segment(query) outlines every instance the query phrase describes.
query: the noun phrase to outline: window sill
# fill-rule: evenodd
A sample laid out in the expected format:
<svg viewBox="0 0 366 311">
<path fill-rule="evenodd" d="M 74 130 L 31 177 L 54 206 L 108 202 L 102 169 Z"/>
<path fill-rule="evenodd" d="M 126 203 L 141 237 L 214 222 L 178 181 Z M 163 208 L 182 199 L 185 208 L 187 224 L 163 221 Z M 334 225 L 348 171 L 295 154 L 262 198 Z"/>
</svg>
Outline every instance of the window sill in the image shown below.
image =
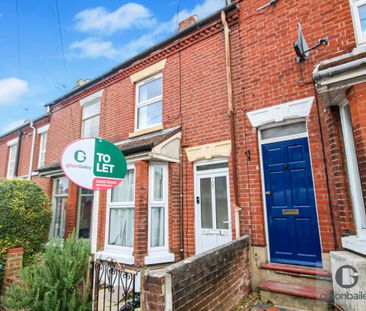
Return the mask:
<svg viewBox="0 0 366 311">
<path fill-rule="evenodd" d="M 112 259 L 117 261 L 117 262 L 125 264 L 132 265 L 135 263 L 135 259 L 133 255 L 131 254 L 124 253 L 120 252 L 104 251 L 102 251 L 96 253 L 96 258 L 102 260 Z"/>
<path fill-rule="evenodd" d="M 165 252 L 161 252 L 151 253 L 147 256 L 144 258 L 144 262 L 146 265 L 150 265 L 157 264 L 174 262 L 175 260 L 175 256 L 174 254 L 167 251 Z"/>
<path fill-rule="evenodd" d="M 139 136 L 154 132 L 158 131 L 163 129 L 163 125 L 161 124 L 159 125 L 158 125 L 144 129 L 140 130 L 136 130 L 135 132 L 129 134 L 129 138 L 133 138 Z"/>
<path fill-rule="evenodd" d="M 343 237 L 342 240 L 342 245 L 344 248 L 363 255 L 366 255 L 366 240 L 365 238 L 361 238 L 354 236 L 350 236 L 348 237 Z"/>
</svg>

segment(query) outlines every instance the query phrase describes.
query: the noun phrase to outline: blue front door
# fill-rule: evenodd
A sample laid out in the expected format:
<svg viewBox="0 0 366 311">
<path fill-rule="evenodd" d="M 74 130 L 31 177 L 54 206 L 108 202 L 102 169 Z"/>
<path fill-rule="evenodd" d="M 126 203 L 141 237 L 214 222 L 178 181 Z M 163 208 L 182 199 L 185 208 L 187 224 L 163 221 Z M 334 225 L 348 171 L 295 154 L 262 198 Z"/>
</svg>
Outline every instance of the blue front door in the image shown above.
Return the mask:
<svg viewBox="0 0 366 311">
<path fill-rule="evenodd" d="M 307 137 L 293 140 L 271 143 L 262 145 L 263 162 L 265 185 L 266 206 L 267 210 L 270 256 L 272 262 L 304 265 L 313 266 L 321 266 L 321 251 L 313 182 L 308 141 Z"/>
</svg>

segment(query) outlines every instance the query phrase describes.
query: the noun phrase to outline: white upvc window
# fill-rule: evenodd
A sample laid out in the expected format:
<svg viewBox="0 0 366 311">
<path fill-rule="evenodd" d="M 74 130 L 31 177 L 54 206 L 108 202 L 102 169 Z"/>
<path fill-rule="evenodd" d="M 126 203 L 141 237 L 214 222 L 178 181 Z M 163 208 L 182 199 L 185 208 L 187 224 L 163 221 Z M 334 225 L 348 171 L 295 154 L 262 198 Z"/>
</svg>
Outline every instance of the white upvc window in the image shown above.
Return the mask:
<svg viewBox="0 0 366 311">
<path fill-rule="evenodd" d="M 54 179 L 53 189 L 52 206 L 53 211 L 52 220 L 49 237 L 50 239 L 59 238 L 63 239 L 65 234 L 66 211 L 67 205 L 68 190 L 69 186 L 69 182 L 68 178 L 64 177 Z"/>
<path fill-rule="evenodd" d="M 13 144 L 9 146 L 8 161 L 7 178 L 14 178 L 15 176 L 16 157 L 17 149 L 17 145 L 15 144 Z"/>
<path fill-rule="evenodd" d="M 350 0 L 350 2 L 352 13 L 355 32 L 356 37 L 358 45 L 365 44 L 366 42 L 366 0 Z"/>
<path fill-rule="evenodd" d="M 162 124 L 162 73 L 154 76 L 147 79 L 141 81 L 136 84 L 136 102 L 135 125 L 135 129 L 136 131 L 145 129 Z"/>
<path fill-rule="evenodd" d="M 132 258 L 134 242 L 134 217 L 135 195 L 135 171 L 133 166 L 128 166 L 127 174 L 121 183 L 116 187 L 108 191 L 107 200 L 108 212 L 106 229 L 105 252 L 110 254 L 110 257 L 117 258 L 124 263 L 129 264 L 134 264 L 134 258 Z"/>
<path fill-rule="evenodd" d="M 99 135 L 100 112 L 100 98 L 98 98 L 88 103 L 83 106 L 82 121 L 82 131 L 81 136 L 84 137 L 98 137 Z"/>
<path fill-rule="evenodd" d="M 349 104 L 346 103 L 340 107 L 341 125 L 342 129 L 346 160 L 347 171 L 348 175 L 349 185 L 354 215 L 355 224 L 357 232 L 357 237 L 346 237 L 342 238 L 343 245 L 344 247 L 366 255 L 366 214 L 361 182 L 354 139 L 353 133 L 351 116 Z M 359 240 L 364 241 L 360 244 Z"/>
<path fill-rule="evenodd" d="M 45 132 L 40 134 L 39 157 L 38 163 L 38 167 L 42 167 L 45 163 L 46 152 L 47 140 L 48 136 L 48 132 Z"/>
<path fill-rule="evenodd" d="M 174 261 L 174 255 L 169 252 L 168 212 L 168 164 L 152 163 L 149 169 L 149 188 L 148 233 L 148 255 L 145 259 L 145 264 L 153 264 Z"/>
</svg>

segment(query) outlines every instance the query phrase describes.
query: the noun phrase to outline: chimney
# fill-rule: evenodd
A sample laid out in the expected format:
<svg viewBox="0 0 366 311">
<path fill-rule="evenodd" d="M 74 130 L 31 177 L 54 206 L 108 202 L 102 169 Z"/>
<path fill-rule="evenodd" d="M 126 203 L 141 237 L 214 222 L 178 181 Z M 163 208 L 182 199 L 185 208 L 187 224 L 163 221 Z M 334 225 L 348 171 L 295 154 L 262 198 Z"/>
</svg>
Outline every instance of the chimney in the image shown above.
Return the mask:
<svg viewBox="0 0 366 311">
<path fill-rule="evenodd" d="M 76 85 L 75 88 L 78 88 L 91 81 L 88 79 L 80 79 L 76 81 Z"/>
<path fill-rule="evenodd" d="M 193 15 L 183 20 L 179 23 L 178 31 L 181 31 L 187 28 L 192 25 L 197 23 L 198 19 L 197 15 Z"/>
</svg>

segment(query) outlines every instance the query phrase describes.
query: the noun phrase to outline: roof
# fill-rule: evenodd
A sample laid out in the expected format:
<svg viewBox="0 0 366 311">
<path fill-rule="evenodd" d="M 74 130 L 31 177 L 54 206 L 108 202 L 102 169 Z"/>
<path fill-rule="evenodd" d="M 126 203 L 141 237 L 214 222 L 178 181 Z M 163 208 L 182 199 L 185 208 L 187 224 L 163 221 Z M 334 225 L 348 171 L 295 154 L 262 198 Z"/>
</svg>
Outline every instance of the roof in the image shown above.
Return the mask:
<svg viewBox="0 0 366 311">
<path fill-rule="evenodd" d="M 15 132 L 26 128 L 29 127 L 32 122 L 34 123 L 39 121 L 47 117 L 49 115 L 45 114 L 44 114 L 32 120 L 27 120 L 21 125 L 9 131 L 5 132 L 5 133 L 0 135 L 0 139 L 9 135 Z"/>
<path fill-rule="evenodd" d="M 145 152 L 153 150 L 152 148 L 166 140 L 180 131 L 181 127 L 179 126 L 173 128 L 162 130 L 137 137 L 128 139 L 115 144 L 123 153 L 125 156 L 141 152 Z"/>
<path fill-rule="evenodd" d="M 37 171 L 41 173 L 49 172 L 50 171 L 61 170 L 61 166 L 60 163 L 55 161 L 56 162 L 53 162 L 49 164 L 45 165 L 41 167 L 36 170 Z"/>
<path fill-rule="evenodd" d="M 129 59 L 117 66 L 88 82 L 79 87 L 72 90 L 61 97 L 45 105 L 46 106 L 53 106 L 65 100 L 70 97 L 79 93 L 91 87 L 97 83 L 101 81 L 107 77 L 119 71 L 127 68 L 132 65 L 137 61 L 143 58 L 148 56 L 154 52 L 159 50 L 198 29 L 202 26 L 208 23 L 217 19 L 220 15 L 223 10 L 226 14 L 238 8 L 238 4 L 234 3 L 226 6 L 194 24 L 171 36 L 157 44 L 138 54 Z"/>
</svg>

